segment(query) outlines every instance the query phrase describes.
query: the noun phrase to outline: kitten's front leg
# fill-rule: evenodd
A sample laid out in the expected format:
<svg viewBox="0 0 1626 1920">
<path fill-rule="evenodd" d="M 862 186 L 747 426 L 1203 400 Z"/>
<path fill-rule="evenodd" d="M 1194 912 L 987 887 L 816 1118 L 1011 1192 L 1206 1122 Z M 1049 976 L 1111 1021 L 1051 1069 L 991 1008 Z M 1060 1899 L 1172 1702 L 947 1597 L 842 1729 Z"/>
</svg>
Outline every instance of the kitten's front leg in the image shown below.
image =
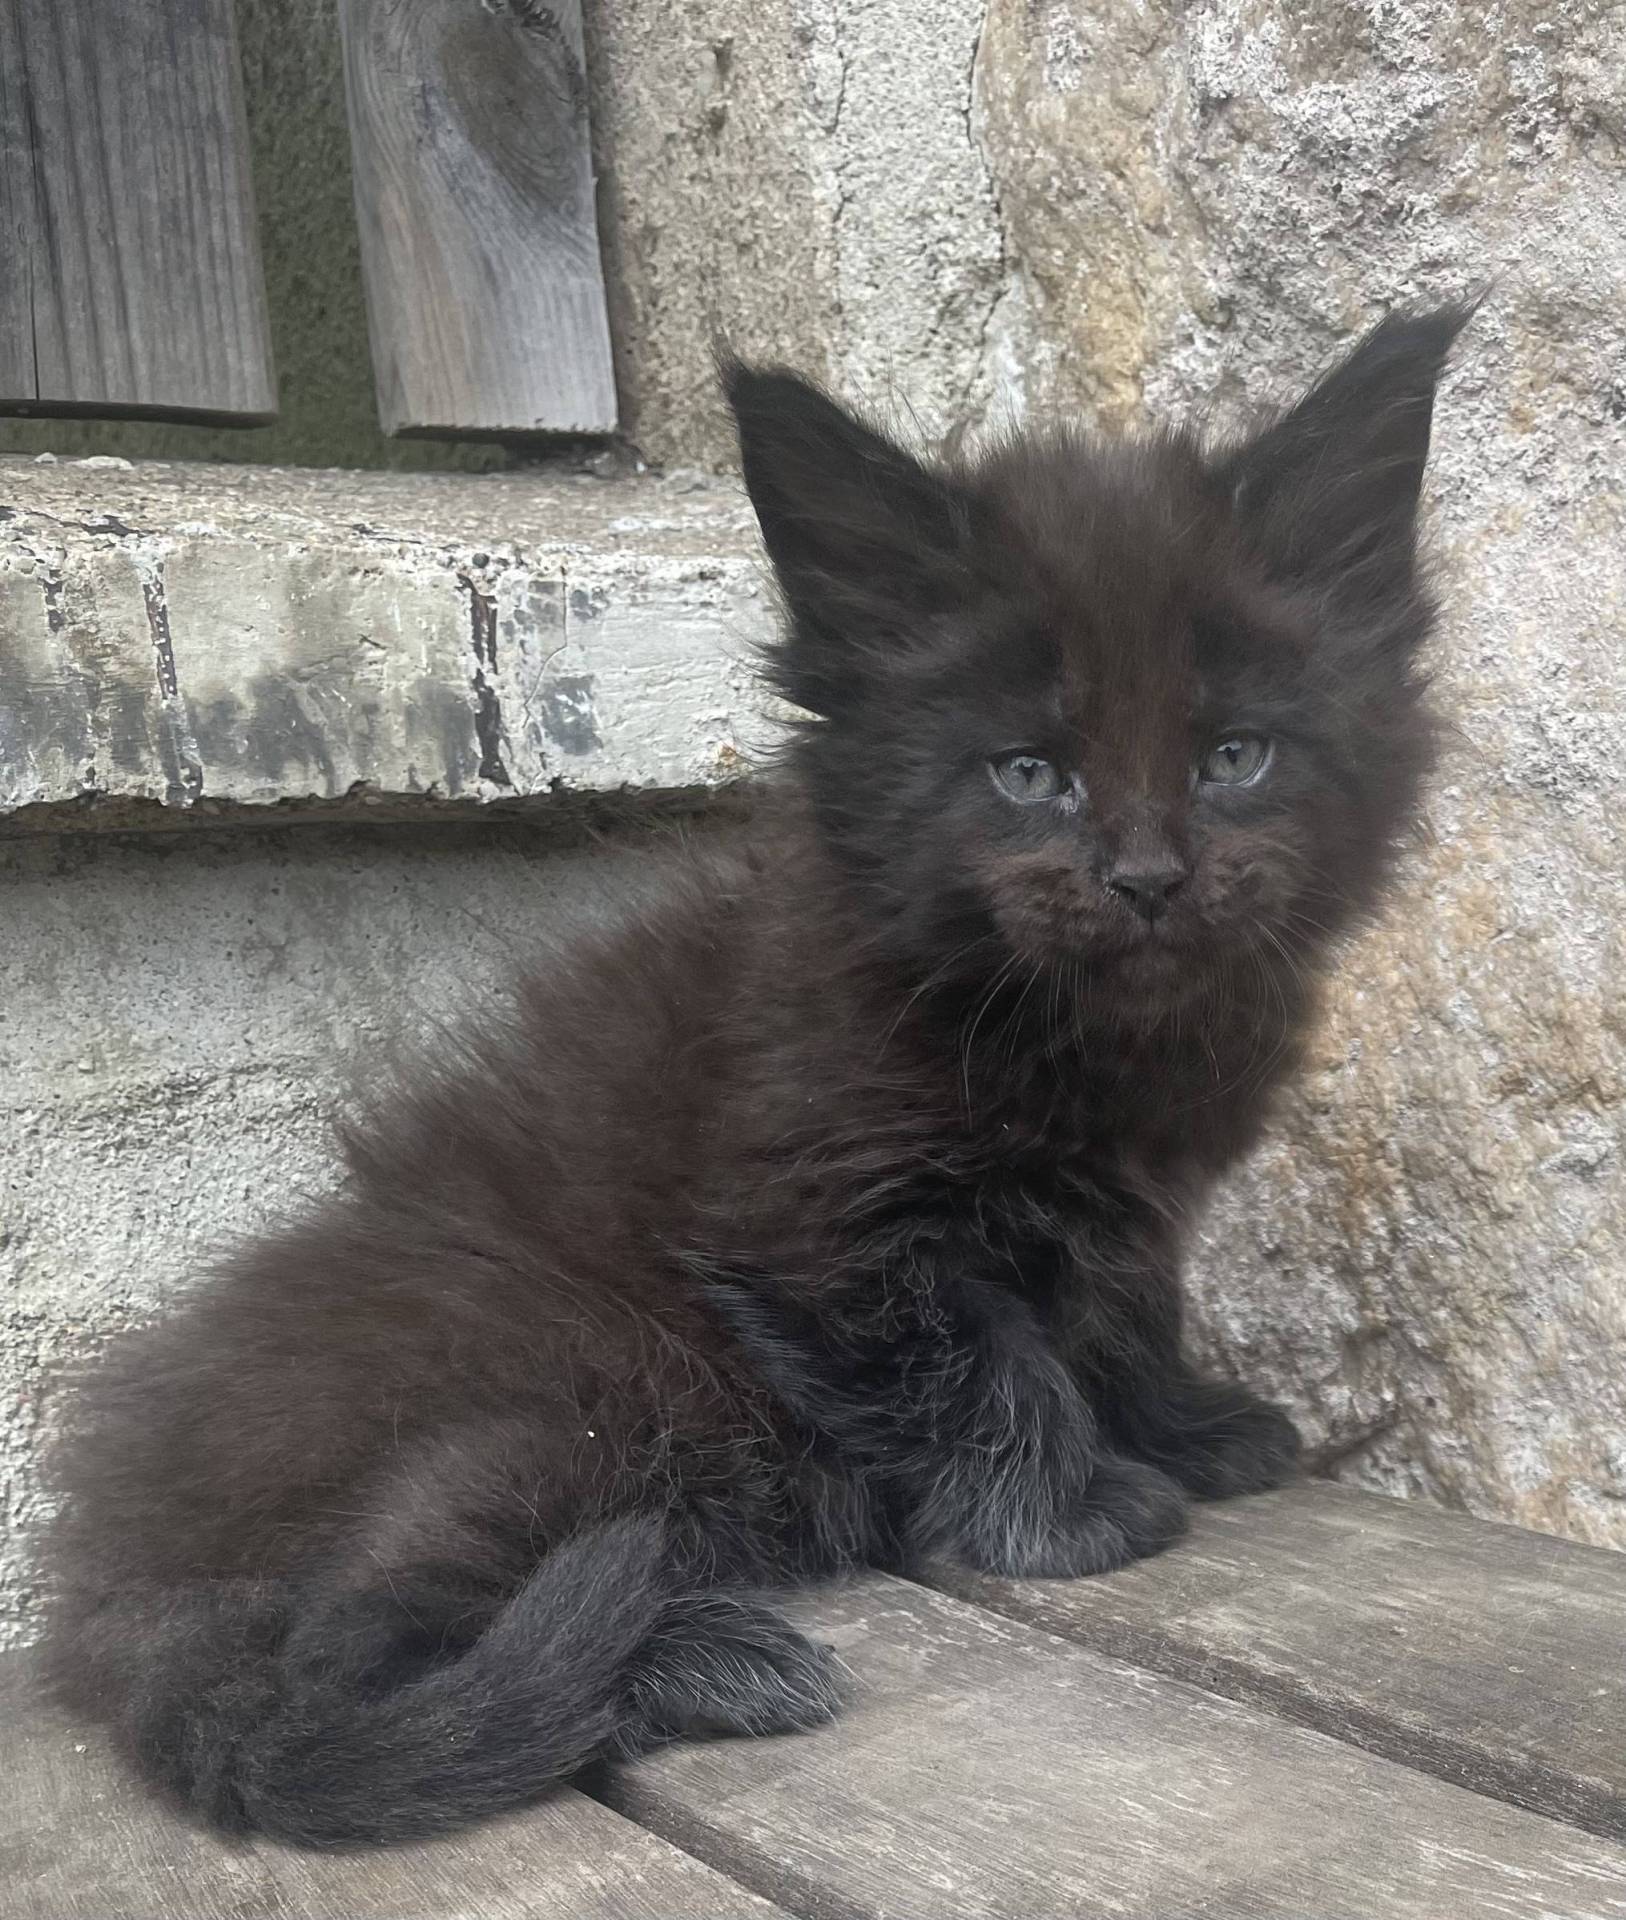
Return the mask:
<svg viewBox="0 0 1626 1920">
<path fill-rule="evenodd" d="M 901 1476 L 913 1502 L 908 1540 L 921 1559 L 944 1554 L 980 1571 L 1008 1576 L 1067 1577 L 1105 1572 L 1161 1550 L 1186 1530 L 1187 1504 L 1175 1482 L 1159 1470 L 1112 1451 L 1077 1383 L 1049 1348 L 1036 1321 L 1021 1303 L 1005 1297 L 993 1314 L 973 1316 L 959 1331 L 961 1349 L 974 1357 L 946 1392 L 931 1383 L 924 1397 L 925 1443 Z"/>
<path fill-rule="evenodd" d="M 1186 1360 L 1182 1348 L 1183 1297 L 1177 1267 L 1170 1261 L 1138 1276 L 1134 1291 L 1098 1286 L 1086 1275 L 1062 1338 L 1073 1372 L 1093 1401 L 1112 1442 L 1134 1458 L 1157 1467 L 1198 1499 L 1222 1499 L 1282 1486 L 1296 1476 L 1301 1452 L 1300 1435 L 1285 1411 L 1239 1385 L 1204 1376 Z"/>
<path fill-rule="evenodd" d="M 1103 1442 L 1093 1412 L 1028 1308 L 999 1287 L 959 1279 L 889 1296 L 883 1309 L 810 1312 L 805 1306 L 721 1287 L 712 1296 L 764 1376 L 803 1421 L 833 1442 L 854 1467 L 884 1484 L 908 1560 L 945 1556 L 992 1574 L 1065 1577 L 1106 1571 L 1160 1550 L 1185 1531 L 1187 1502 L 1175 1482 L 1154 1467 L 1122 1457 Z"/>
</svg>

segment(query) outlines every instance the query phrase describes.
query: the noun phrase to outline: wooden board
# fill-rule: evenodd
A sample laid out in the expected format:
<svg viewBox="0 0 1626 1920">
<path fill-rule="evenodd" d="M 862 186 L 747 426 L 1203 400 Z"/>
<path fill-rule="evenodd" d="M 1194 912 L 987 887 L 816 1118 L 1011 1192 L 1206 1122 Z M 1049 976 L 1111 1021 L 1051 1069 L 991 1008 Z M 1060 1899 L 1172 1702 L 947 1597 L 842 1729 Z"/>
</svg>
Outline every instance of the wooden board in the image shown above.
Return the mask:
<svg viewBox="0 0 1626 1920">
<path fill-rule="evenodd" d="M 268 324 L 250 186 L 246 126 L 230 0 L 0 0 L 0 413 L 136 414 L 250 423 L 271 417 L 276 407 Z"/>
<path fill-rule="evenodd" d="M 1626 1838 L 1626 1556 L 1331 1485 L 1311 1484 L 1199 1511 L 1191 1537 L 1167 1555 L 1104 1579 L 1072 1583 L 987 1581 L 945 1570 L 940 1583 L 980 1604 L 1147 1667 L 1247 1700 L 1464 1785 L 1570 1820 L 1612 1838 Z"/>
<path fill-rule="evenodd" d="M 12 1656 L 0 1681 L 0 1908 L 7 1920 L 365 1920 L 699 1920 L 773 1920 L 777 1909 L 575 1792 L 558 1795 L 533 1810 L 440 1842 L 365 1854 L 314 1854 L 263 1844 L 229 1844 L 184 1825 L 158 1808 L 114 1765 L 93 1733 L 68 1730 L 30 1703 L 22 1661 Z"/>
<path fill-rule="evenodd" d="M 902 1582 L 877 1579 L 823 1600 L 801 1618 L 837 1647 L 854 1672 L 853 1699 L 844 1718 L 814 1735 L 674 1748 L 615 1775 L 605 1791 L 616 1808 L 796 1911 L 843 1920 L 954 1914 L 957 1920 L 1121 1916 L 1168 1920 L 1613 1920 L 1626 1915 L 1626 1850 L 1392 1764 L 1327 1738 Z"/>
<path fill-rule="evenodd" d="M 32 394 L 36 389 L 34 326 L 32 315 L 32 257 L 35 229 L 34 161 L 22 67 L 17 10 L 10 0 L 0 0 L 0 396 Z"/>
<path fill-rule="evenodd" d="M 609 431 L 617 420 L 609 336 L 596 226 L 579 0 L 340 0 L 363 264 L 381 420 L 389 433 Z"/>
</svg>

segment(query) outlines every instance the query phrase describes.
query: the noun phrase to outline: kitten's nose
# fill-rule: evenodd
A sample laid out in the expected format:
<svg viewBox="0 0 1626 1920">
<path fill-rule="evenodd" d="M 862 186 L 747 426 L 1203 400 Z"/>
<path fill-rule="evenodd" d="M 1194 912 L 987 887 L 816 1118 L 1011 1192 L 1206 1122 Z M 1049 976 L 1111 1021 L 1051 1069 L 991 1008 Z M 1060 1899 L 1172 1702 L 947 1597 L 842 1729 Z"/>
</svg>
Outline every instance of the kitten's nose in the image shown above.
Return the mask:
<svg viewBox="0 0 1626 1920">
<path fill-rule="evenodd" d="M 1149 922 L 1153 922 L 1166 908 L 1169 900 L 1184 884 L 1189 875 L 1189 869 L 1172 856 L 1159 859 L 1145 859 L 1120 863 L 1107 872 L 1106 881 L 1109 890 L 1129 904 Z"/>
</svg>

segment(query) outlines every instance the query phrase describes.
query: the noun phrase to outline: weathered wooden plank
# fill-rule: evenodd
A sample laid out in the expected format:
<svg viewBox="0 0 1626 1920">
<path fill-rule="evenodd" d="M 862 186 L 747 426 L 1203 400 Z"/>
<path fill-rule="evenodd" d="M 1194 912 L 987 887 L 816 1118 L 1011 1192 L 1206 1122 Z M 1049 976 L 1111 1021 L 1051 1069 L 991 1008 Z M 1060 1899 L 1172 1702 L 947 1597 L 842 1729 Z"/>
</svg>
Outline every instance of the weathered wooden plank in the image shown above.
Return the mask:
<svg viewBox="0 0 1626 1920">
<path fill-rule="evenodd" d="M 1144 1666 L 1268 1708 L 1466 1786 L 1565 1819 L 1611 1838 L 1626 1838 L 1626 1556 L 1323 1483 L 1200 1511 L 1191 1537 L 1170 1554 L 1104 1579 L 1073 1583 L 988 1581 L 944 1569 L 939 1583 L 979 1604 Z"/>
<path fill-rule="evenodd" d="M 616 422 L 610 343 L 596 226 L 579 0 L 342 0 L 340 11 L 363 262 L 381 420 L 390 433 L 608 431 Z"/>
<path fill-rule="evenodd" d="M 16 7 L 7 0 L 0 0 L 0 396 L 36 392 L 34 325 L 31 312 L 32 255 L 35 227 L 34 152 L 30 139 Z"/>
<path fill-rule="evenodd" d="M 855 1675 L 847 1714 L 814 1736 L 674 1748 L 618 1773 L 604 1789 L 612 1805 L 788 1907 L 841 1920 L 938 1914 L 972 1917 L 1140 1916 L 1149 1920 L 1468 1920 L 1617 1920 L 1626 1914 L 1626 1849 L 1458 1789 L 1303 1729 L 907 1583 L 878 1579 L 821 1600 L 800 1617 L 839 1649 Z"/>
<path fill-rule="evenodd" d="M 249 422 L 270 418 L 276 407 L 269 333 L 249 174 L 246 125 L 230 0 L 0 0 L 0 412 L 136 414 Z"/>
<path fill-rule="evenodd" d="M 157 1807 L 117 1768 L 93 1733 L 68 1730 L 31 1701 L 24 1662 L 13 1655 L 0 1671 L 0 1906 L 7 1920 L 298 1920 L 633 1920 L 772 1920 L 778 1909 L 578 1793 L 563 1793 L 527 1812 L 437 1843 L 363 1854 L 311 1854 L 259 1843 L 229 1844 L 182 1824 Z"/>
</svg>

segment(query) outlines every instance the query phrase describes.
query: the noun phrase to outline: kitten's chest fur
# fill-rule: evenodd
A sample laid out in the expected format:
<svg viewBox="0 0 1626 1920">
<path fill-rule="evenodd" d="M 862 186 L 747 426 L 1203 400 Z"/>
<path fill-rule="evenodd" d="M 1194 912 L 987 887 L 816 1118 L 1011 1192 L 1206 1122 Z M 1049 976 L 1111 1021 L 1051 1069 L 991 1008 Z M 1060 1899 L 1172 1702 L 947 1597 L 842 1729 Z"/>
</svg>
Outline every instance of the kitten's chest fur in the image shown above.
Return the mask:
<svg viewBox="0 0 1626 1920">
<path fill-rule="evenodd" d="M 912 1005 L 837 967 L 823 974 L 804 949 L 797 978 L 808 984 L 805 1004 L 777 1003 L 778 1029 L 749 1055 L 757 1071 L 726 1101 L 718 1122 L 730 1193 L 705 1205 L 711 1244 L 730 1261 L 760 1270 L 792 1265 L 819 1272 L 909 1261 L 912 1247 L 952 1244 L 985 1276 L 1045 1308 L 1086 1270 L 1133 1287 L 1136 1274 L 1169 1274 L 1189 1223 L 1218 1176 L 1253 1144 L 1291 1054 L 1279 1002 L 1211 1006 L 1198 1018 L 1135 1030 L 1083 1024 L 1059 1001 L 1025 1024 L 1000 1012 L 980 1018 L 975 994 L 962 1007 Z"/>
<path fill-rule="evenodd" d="M 1211 1040 L 1192 1051 L 1145 1037 L 1129 1047 L 1095 1035 L 1082 1047 L 1043 1062 L 990 1098 L 987 1121 L 969 1133 L 976 1170 L 964 1193 L 983 1241 L 1000 1246 L 1010 1286 L 1043 1310 L 1059 1303 L 1082 1274 L 1132 1292 L 1143 1279 L 1161 1284 L 1178 1262 L 1187 1232 L 1218 1178 L 1249 1148 L 1265 1120 L 1269 1088 L 1256 1087 L 1240 1100 L 1224 1097 L 1225 1077 L 1246 1071 L 1246 1061 L 1216 1060 Z"/>
</svg>

